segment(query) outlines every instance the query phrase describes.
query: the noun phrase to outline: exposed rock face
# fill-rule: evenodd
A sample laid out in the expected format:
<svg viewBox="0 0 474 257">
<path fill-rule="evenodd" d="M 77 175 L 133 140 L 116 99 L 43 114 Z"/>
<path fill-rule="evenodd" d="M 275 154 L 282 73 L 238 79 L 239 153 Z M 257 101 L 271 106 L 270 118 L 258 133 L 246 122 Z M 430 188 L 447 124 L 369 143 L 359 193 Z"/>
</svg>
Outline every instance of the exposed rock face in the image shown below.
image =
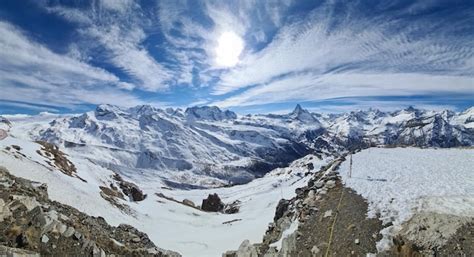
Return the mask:
<svg viewBox="0 0 474 257">
<path fill-rule="evenodd" d="M 131 201 L 140 201 L 144 200 L 147 196 L 138 186 L 133 183 L 123 180 L 121 176 L 117 174 L 113 177 L 118 183 L 119 187 L 121 188 L 123 193 L 128 196 Z"/>
<path fill-rule="evenodd" d="M 224 205 L 221 200 L 217 194 L 209 194 L 208 198 L 207 199 L 203 199 L 201 207 L 202 210 L 210 212 L 219 212 L 223 210 L 224 209 Z"/>
<path fill-rule="evenodd" d="M 238 213 L 240 208 L 240 203 L 242 203 L 238 200 L 235 201 L 229 204 L 225 204 L 225 205 L 223 209 L 223 213 L 227 214 L 231 214 Z"/>
<path fill-rule="evenodd" d="M 57 168 L 63 173 L 69 176 L 78 178 L 85 182 L 85 180 L 81 178 L 77 175 L 77 170 L 74 164 L 68 159 L 66 154 L 59 150 L 59 149 L 56 145 L 43 141 L 38 141 L 36 142 L 42 146 L 41 150 L 36 151 L 38 154 L 51 160 L 48 161 L 49 165 Z"/>
<path fill-rule="evenodd" d="M 283 215 L 288 209 L 290 202 L 290 201 L 285 199 L 281 199 L 278 204 L 276 208 L 275 216 L 274 217 L 274 221 L 276 221 L 282 217 L 283 217 Z"/>
<path fill-rule="evenodd" d="M 116 256 L 181 256 L 176 253 L 158 248 L 150 240 L 147 235 L 128 225 L 123 224 L 116 227 L 109 226 L 102 217 L 91 217 L 71 207 L 49 200 L 46 186 L 39 186 L 30 181 L 12 176 L 4 169 L 0 167 L 0 256 Z"/>
</svg>

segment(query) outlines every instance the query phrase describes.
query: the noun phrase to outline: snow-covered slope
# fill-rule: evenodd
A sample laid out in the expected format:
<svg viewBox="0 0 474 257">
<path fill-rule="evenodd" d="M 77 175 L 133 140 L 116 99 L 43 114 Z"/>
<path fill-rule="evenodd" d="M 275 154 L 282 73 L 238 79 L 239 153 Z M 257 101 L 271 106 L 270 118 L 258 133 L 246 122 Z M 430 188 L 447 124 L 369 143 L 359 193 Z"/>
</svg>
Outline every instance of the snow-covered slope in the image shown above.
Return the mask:
<svg viewBox="0 0 474 257">
<path fill-rule="evenodd" d="M 184 190 L 170 188 L 161 178 L 146 173 L 127 177 L 123 176 L 123 180 L 136 184 L 147 196 L 143 201 L 131 201 L 125 198 L 115 197 L 108 201 L 106 193 L 119 187 L 115 172 L 96 164 L 95 161 L 69 155 L 65 157 L 75 166 L 75 171 L 69 174 L 60 169 L 41 144 L 8 136 L 5 140 L 0 140 L 0 163 L 14 175 L 47 184 L 50 198 L 78 209 L 90 215 L 103 217 L 112 225 L 127 223 L 147 233 L 158 246 L 180 252 L 184 256 L 220 256 L 222 252 L 238 247 L 242 240 L 249 239 L 253 242 L 258 242 L 272 219 L 279 199 L 293 197 L 295 189 L 306 184 L 311 175 L 332 160 L 332 156 L 319 156 L 309 155 L 292 163 L 286 168 L 275 169 L 264 176 L 243 185 L 210 189 L 200 189 Z M 232 203 L 238 200 L 239 212 L 234 214 L 208 213 L 180 202 L 185 199 L 192 200 L 197 206 L 210 193 L 217 193 L 224 203 Z M 314 168 L 307 167 L 310 162 Z"/>
<path fill-rule="evenodd" d="M 186 110 L 174 109 L 161 110 L 150 106 L 139 106 L 128 109 L 107 105 L 101 105 L 94 111 L 70 117 L 57 118 L 46 124 L 35 125 L 28 130 L 36 135 L 28 135 L 31 139 L 47 141 L 65 147 L 67 152 L 73 155 L 93 160 L 95 163 L 123 174 L 146 173 L 167 178 L 172 183 L 179 183 L 193 185 L 220 185 L 230 182 L 237 183 L 248 182 L 256 176 L 260 176 L 278 166 L 285 166 L 292 161 L 309 153 L 308 148 L 292 136 L 292 129 L 280 124 L 275 128 L 251 124 L 240 124 L 235 113 L 228 111 L 222 111 L 216 107 L 193 107 Z"/>
<path fill-rule="evenodd" d="M 99 165 L 119 173 L 131 176 L 142 174 L 161 177 L 169 182 L 170 186 L 192 187 L 197 186 L 218 186 L 230 183 L 244 183 L 262 175 L 276 167 L 283 167 L 292 161 L 312 152 L 321 153 L 331 153 L 373 145 L 411 145 L 425 147 L 434 146 L 439 147 L 470 146 L 474 145 L 474 131 L 472 127 L 473 113 L 472 108 L 460 113 L 448 111 L 431 111 L 419 110 L 412 107 L 394 112 L 383 112 L 373 109 L 342 114 L 319 114 L 310 112 L 297 105 L 293 112 L 285 115 L 253 115 L 239 116 L 230 111 L 223 111 L 216 107 L 193 107 L 185 110 L 168 108 L 164 110 L 145 105 L 126 109 L 108 105 L 100 105 L 93 111 L 78 115 L 55 116 L 50 114 L 24 117 L 9 117 L 13 125 L 11 134 L 24 139 L 48 141 L 58 145 L 68 154 L 90 160 Z"/>
<path fill-rule="evenodd" d="M 382 231 L 384 238 L 378 245 L 378 250 L 386 250 L 392 240 L 391 236 L 397 233 L 401 228 L 402 223 L 408 220 L 414 213 L 423 212 L 432 212 L 460 216 L 474 217 L 474 149 L 435 149 L 401 148 L 388 149 L 380 148 L 370 148 L 353 155 L 352 176 L 349 178 L 350 160 L 343 162 L 339 170 L 345 184 L 367 199 L 369 206 L 369 216 L 374 217 L 378 214 L 385 224 L 393 224 Z"/>
</svg>

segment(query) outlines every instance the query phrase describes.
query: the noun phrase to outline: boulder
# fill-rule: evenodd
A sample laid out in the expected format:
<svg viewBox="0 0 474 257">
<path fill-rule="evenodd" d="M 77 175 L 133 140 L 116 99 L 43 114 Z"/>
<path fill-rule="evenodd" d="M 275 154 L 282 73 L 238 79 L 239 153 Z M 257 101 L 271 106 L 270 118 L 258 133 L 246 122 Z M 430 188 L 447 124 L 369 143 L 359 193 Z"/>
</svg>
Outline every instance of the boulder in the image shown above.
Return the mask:
<svg viewBox="0 0 474 257">
<path fill-rule="evenodd" d="M 207 199 L 204 199 L 202 202 L 201 209 L 205 211 L 212 212 L 219 212 L 223 210 L 224 209 L 224 205 L 218 195 L 216 193 L 214 194 L 209 194 Z"/>
<path fill-rule="evenodd" d="M 188 199 L 184 199 L 182 202 L 183 204 L 191 207 L 195 207 L 195 206 L 194 202 Z"/>
</svg>

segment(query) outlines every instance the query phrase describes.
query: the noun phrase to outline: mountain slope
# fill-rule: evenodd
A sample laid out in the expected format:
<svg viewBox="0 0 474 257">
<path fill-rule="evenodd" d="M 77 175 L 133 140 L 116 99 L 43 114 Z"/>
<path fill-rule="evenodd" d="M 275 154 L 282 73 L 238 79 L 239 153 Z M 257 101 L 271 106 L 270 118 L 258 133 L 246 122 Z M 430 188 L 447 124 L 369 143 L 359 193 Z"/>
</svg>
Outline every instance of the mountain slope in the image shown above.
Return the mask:
<svg viewBox="0 0 474 257">
<path fill-rule="evenodd" d="M 277 167 L 284 167 L 292 161 L 309 153 L 332 153 L 374 145 L 408 145 L 424 147 L 434 146 L 441 147 L 470 146 L 474 144 L 474 132 L 471 127 L 473 118 L 472 108 L 460 113 L 445 111 L 440 112 L 419 110 L 412 107 L 394 112 L 384 112 L 374 109 L 331 115 L 312 113 L 297 105 L 293 112 L 285 115 L 252 115 L 240 116 L 230 111 L 223 111 L 216 107 L 193 107 L 185 110 L 168 108 L 164 110 L 145 105 L 126 109 L 108 105 L 100 105 L 93 111 L 78 115 L 37 117 L 30 119 L 13 120 L 12 133 L 19 137 L 50 142 L 63 147 L 66 153 L 93 161 L 103 167 L 128 176 L 145 173 L 162 178 L 172 186 L 190 187 L 245 183 Z"/>
</svg>

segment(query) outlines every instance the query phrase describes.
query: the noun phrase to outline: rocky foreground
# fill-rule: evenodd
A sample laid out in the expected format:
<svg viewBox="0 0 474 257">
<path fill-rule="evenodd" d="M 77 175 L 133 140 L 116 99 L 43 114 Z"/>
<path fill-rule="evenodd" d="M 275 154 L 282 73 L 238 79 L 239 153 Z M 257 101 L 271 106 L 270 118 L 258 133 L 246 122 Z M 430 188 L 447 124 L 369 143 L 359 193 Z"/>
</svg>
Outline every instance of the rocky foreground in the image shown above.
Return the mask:
<svg viewBox="0 0 474 257">
<path fill-rule="evenodd" d="M 117 227 L 109 226 L 102 217 L 92 217 L 80 212 L 76 209 L 48 199 L 47 186 L 42 184 L 12 176 L 6 169 L 0 167 L 0 256 L 98 256 L 102 257 L 109 256 L 181 256 L 177 253 L 161 249 L 155 246 L 147 235 L 128 225 L 122 224 Z"/>
</svg>

